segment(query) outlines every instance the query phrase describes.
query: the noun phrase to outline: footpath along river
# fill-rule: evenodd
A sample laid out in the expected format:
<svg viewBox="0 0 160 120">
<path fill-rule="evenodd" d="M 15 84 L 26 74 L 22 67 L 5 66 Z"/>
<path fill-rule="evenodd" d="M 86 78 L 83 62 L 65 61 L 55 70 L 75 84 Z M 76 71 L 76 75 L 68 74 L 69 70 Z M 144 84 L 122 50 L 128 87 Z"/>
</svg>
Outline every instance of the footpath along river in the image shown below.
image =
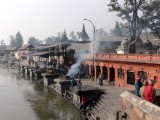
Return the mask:
<svg viewBox="0 0 160 120">
<path fill-rule="evenodd" d="M 39 84 L 33 80 L 28 79 L 24 76 L 19 74 L 16 70 L 10 69 L 0 65 L 0 120 L 83 120 L 82 116 L 79 114 L 79 110 L 77 109 L 71 104 L 63 98 L 50 90 L 46 87 L 43 86 L 43 84 Z"/>
</svg>

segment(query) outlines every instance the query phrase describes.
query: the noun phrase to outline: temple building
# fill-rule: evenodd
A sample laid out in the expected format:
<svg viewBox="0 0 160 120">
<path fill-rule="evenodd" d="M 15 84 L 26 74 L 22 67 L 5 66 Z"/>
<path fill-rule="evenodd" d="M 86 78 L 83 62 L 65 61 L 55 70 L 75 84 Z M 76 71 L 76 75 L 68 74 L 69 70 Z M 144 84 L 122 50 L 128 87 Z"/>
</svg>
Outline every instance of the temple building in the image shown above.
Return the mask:
<svg viewBox="0 0 160 120">
<path fill-rule="evenodd" d="M 81 41 L 89 41 L 89 37 L 87 33 L 86 32 L 84 23 L 83 26 L 81 34 Z"/>
<path fill-rule="evenodd" d="M 121 41 L 121 45 L 117 47 L 119 48 L 116 49 L 118 55 L 119 54 L 125 54 L 130 53 L 130 46 L 134 46 L 135 48 L 135 54 L 156 54 L 157 50 L 156 49 L 148 39 L 143 41 L 141 41 L 143 40 L 139 38 L 136 42 L 135 40 L 135 43 L 131 44 L 127 38 L 125 38 L 125 39 Z"/>
<path fill-rule="evenodd" d="M 106 80 L 110 83 L 116 86 L 123 87 L 128 87 L 132 89 L 136 88 L 135 87 L 135 74 L 139 74 L 142 78 L 142 80 L 154 79 L 156 83 L 155 86 L 155 87 L 160 88 L 160 64 L 159 59 L 160 61 L 160 56 L 155 54 L 149 55 L 151 54 L 95 54 L 94 57 L 94 68 L 93 65 L 92 58 L 91 56 L 86 54 L 85 57 L 85 66 L 87 71 L 89 71 L 88 75 L 89 73 L 90 75 L 93 67 L 94 69 L 94 76 L 97 80 L 99 73 L 102 73 L 103 75 L 104 80 Z"/>
</svg>

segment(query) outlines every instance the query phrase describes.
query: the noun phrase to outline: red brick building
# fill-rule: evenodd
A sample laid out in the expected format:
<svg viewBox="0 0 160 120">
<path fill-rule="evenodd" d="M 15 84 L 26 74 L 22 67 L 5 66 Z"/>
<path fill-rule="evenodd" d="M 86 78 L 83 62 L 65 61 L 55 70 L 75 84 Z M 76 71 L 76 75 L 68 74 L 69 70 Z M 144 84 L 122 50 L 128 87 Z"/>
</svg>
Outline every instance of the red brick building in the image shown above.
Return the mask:
<svg viewBox="0 0 160 120">
<path fill-rule="evenodd" d="M 94 75 L 97 79 L 100 72 L 103 74 L 104 79 L 110 82 L 111 83 L 115 84 L 115 86 L 124 87 L 134 88 L 135 78 L 135 74 L 139 74 L 143 79 L 143 80 L 153 78 L 151 79 L 155 79 L 156 83 L 155 86 L 156 88 L 160 88 L 160 55 L 152 54 L 95 54 L 94 57 Z M 93 56 L 87 55 L 85 55 L 85 65 L 88 72 L 89 73 L 91 74 L 92 64 L 93 64 L 92 59 Z"/>
</svg>

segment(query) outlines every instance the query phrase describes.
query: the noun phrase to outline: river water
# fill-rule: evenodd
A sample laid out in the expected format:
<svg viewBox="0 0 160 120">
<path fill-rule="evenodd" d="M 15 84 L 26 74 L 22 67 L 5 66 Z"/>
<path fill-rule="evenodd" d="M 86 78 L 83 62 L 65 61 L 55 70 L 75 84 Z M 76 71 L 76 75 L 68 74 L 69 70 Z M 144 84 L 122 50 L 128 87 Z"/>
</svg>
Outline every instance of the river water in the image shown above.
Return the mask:
<svg viewBox="0 0 160 120">
<path fill-rule="evenodd" d="M 83 120 L 81 115 L 79 114 L 79 110 L 77 109 L 63 98 L 61 96 L 57 95 L 49 89 L 41 84 L 39 84 L 33 80 L 28 79 L 28 78 L 21 75 L 15 70 L 7 68 L 1 65 L 0 68 L 0 120 Z"/>
</svg>

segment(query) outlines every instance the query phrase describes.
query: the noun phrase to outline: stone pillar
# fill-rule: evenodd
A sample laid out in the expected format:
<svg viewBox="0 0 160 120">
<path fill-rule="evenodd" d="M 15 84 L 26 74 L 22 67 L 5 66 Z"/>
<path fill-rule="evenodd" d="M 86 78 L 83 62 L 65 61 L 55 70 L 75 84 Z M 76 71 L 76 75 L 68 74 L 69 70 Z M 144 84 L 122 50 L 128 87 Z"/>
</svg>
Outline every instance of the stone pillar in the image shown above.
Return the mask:
<svg viewBox="0 0 160 120">
<path fill-rule="evenodd" d="M 103 76 L 104 70 L 103 72 L 103 68 L 104 67 L 100 66 L 101 73 Z"/>
<path fill-rule="evenodd" d="M 107 70 L 108 74 L 108 79 L 107 79 L 109 86 L 110 84 L 110 67 L 108 67 L 108 72 Z"/>
<path fill-rule="evenodd" d="M 115 86 L 119 86 L 118 82 L 119 84 L 118 80 L 119 82 L 118 74 L 118 70 L 119 69 L 115 68 Z"/>
<path fill-rule="evenodd" d="M 30 68 L 25 67 L 25 74 L 28 75 L 30 74 L 29 69 Z"/>
<path fill-rule="evenodd" d="M 24 73 L 25 73 L 25 69 L 22 65 L 21 67 L 21 72 Z"/>
<path fill-rule="evenodd" d="M 32 69 L 31 68 L 29 69 L 30 77 L 34 77 L 35 75 Z"/>
<path fill-rule="evenodd" d="M 91 69 L 91 65 L 89 65 L 89 72 L 90 76 L 92 73 Z"/>
<path fill-rule="evenodd" d="M 127 70 L 124 70 L 124 82 L 125 80 L 124 85 L 125 86 L 127 86 Z"/>
</svg>

